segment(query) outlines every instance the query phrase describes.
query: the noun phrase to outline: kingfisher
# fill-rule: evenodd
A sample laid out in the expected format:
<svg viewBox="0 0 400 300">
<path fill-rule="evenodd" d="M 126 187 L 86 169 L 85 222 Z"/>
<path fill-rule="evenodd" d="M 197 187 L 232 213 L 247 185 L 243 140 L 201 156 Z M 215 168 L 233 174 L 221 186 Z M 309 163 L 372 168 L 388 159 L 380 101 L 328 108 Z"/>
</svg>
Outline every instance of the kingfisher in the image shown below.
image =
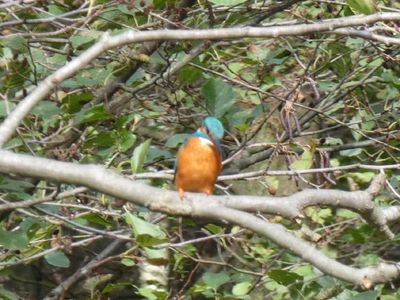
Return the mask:
<svg viewBox="0 0 400 300">
<path fill-rule="evenodd" d="M 183 198 L 185 192 L 201 192 L 209 195 L 213 193 L 216 180 L 222 169 L 222 156 L 220 142 L 224 134 L 224 129 L 222 124 L 217 118 L 209 116 L 204 119 L 200 128 L 190 136 L 184 145 L 180 149 L 177 156 L 175 168 L 175 183 L 181 199 Z"/>
</svg>

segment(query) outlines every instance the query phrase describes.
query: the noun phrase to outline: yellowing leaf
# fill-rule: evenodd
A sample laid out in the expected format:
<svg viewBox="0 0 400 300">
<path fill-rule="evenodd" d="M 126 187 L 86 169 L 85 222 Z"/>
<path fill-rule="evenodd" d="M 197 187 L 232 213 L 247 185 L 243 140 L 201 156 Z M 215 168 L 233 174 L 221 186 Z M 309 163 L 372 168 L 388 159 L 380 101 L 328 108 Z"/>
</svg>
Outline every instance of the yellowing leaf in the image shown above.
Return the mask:
<svg viewBox="0 0 400 300">
<path fill-rule="evenodd" d="M 311 151 L 310 151 L 307 149 L 305 149 L 300 159 L 291 164 L 291 169 L 296 170 L 303 170 L 311 168 L 313 162 L 312 159 L 313 159 Z"/>
<path fill-rule="evenodd" d="M 364 14 L 366 15 L 374 13 L 376 10 L 376 4 L 375 0 L 348 0 L 347 2 L 351 10 L 356 14 Z"/>
</svg>

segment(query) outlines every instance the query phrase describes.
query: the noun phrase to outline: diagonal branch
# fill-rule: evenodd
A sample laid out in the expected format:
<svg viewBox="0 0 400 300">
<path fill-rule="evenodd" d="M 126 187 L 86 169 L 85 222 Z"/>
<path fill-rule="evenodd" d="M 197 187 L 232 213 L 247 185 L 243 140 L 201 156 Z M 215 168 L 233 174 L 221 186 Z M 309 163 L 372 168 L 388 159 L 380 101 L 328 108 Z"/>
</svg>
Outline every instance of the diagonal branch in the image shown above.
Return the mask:
<svg viewBox="0 0 400 300">
<path fill-rule="evenodd" d="M 8 151 L 0 150 L 0 172 L 16 174 L 73 184 L 83 185 L 98 191 L 147 207 L 152 210 L 168 214 L 227 221 L 251 230 L 281 246 L 286 248 L 305 260 L 311 263 L 323 272 L 349 282 L 369 288 L 377 283 L 386 282 L 400 276 L 400 270 L 396 264 L 381 264 L 376 267 L 369 267 L 359 269 L 347 266 L 326 256 L 311 244 L 295 236 L 279 224 L 274 224 L 254 216 L 249 212 L 258 211 L 266 212 L 271 211 L 289 217 L 301 216 L 301 209 L 311 205 L 321 205 L 345 207 L 356 211 L 366 216 L 379 225 L 386 226 L 386 216 L 392 220 L 396 212 L 384 210 L 374 206 L 372 199 L 383 187 L 385 181 L 383 174 L 378 175 L 366 191 L 347 192 L 332 190 L 306 190 L 287 197 L 278 198 L 266 197 L 238 196 L 208 196 L 200 194 L 191 194 L 183 201 L 178 197 L 177 193 L 153 187 L 127 179 L 103 168 L 95 165 L 82 165 L 13 153 Z"/>
</svg>

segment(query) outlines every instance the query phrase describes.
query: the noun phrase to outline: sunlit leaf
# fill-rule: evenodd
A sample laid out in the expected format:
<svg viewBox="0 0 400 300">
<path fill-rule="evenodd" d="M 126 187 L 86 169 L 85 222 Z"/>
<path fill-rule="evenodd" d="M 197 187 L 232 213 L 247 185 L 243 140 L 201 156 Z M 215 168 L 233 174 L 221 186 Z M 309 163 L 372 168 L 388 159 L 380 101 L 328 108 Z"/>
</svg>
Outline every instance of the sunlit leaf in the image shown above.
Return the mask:
<svg viewBox="0 0 400 300">
<path fill-rule="evenodd" d="M 346 176 L 348 176 L 352 178 L 358 183 L 365 184 L 370 182 L 376 175 L 374 172 L 368 171 L 362 171 L 358 172 L 350 172 L 346 173 Z"/>
<path fill-rule="evenodd" d="M 110 280 L 113 276 L 112 274 L 99 274 L 101 275 L 97 275 L 86 278 L 86 279 L 83 284 L 81 282 L 83 288 L 89 291 L 90 291 L 91 294 L 93 294 L 97 286 L 101 284 Z"/>
<path fill-rule="evenodd" d="M 249 291 L 252 285 L 250 282 L 242 282 L 235 285 L 232 290 L 232 294 L 236 296 L 242 296 L 246 295 Z"/>
<path fill-rule="evenodd" d="M 366 15 L 374 13 L 376 10 L 376 1 L 374 0 L 347 0 L 348 5 L 349 5 L 351 10 L 356 14 L 364 14 Z"/>
<path fill-rule="evenodd" d="M 142 171 L 145 161 L 150 144 L 151 140 L 149 139 L 148 139 L 134 149 L 133 154 L 131 158 L 131 165 L 132 173 L 137 173 L 141 171 Z"/>
<path fill-rule="evenodd" d="M 138 294 L 144 297 L 149 300 L 155 300 L 159 299 L 154 290 L 155 289 L 149 288 L 142 288 L 138 289 Z"/>
<path fill-rule="evenodd" d="M 311 168 L 313 161 L 313 159 L 311 151 L 307 149 L 305 149 L 300 159 L 297 160 L 291 164 L 291 168 L 294 170 L 303 170 Z"/>
<path fill-rule="evenodd" d="M 121 263 L 126 266 L 129 267 L 136 265 L 135 261 L 132 259 L 127 258 L 123 258 L 122 260 L 121 258 Z"/>
<path fill-rule="evenodd" d="M 128 212 L 125 215 L 125 219 L 127 223 L 131 226 L 135 237 L 137 242 L 143 246 L 149 246 L 156 245 L 162 243 L 166 241 L 166 235 L 162 229 L 157 225 L 146 221 Z"/>
</svg>

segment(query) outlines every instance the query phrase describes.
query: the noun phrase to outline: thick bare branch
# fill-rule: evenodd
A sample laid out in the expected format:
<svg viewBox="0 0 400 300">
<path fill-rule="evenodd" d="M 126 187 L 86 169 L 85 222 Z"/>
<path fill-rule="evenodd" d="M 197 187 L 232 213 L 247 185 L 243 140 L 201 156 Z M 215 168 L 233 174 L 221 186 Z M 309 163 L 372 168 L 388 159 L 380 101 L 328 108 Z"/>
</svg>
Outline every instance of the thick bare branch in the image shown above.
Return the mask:
<svg viewBox="0 0 400 300">
<path fill-rule="evenodd" d="M 293 235 L 282 225 L 267 222 L 250 214 L 236 210 L 216 205 L 212 209 L 203 205 L 196 205 L 196 211 L 199 216 L 228 221 L 249 229 L 269 239 L 279 245 L 290 250 L 294 253 L 312 264 L 325 273 L 341 279 L 361 286 L 365 288 L 370 288 L 377 283 L 391 281 L 400 275 L 400 270 L 398 264 L 388 264 L 384 263 L 380 264 L 376 267 L 368 267 L 359 269 L 347 266 L 335 260 L 324 255 L 317 249 L 309 243 L 298 238 Z"/>
<path fill-rule="evenodd" d="M 281 225 L 270 223 L 257 217 L 246 211 L 254 211 L 271 212 L 289 217 L 295 217 L 301 215 L 301 209 L 311 205 L 339 206 L 351 209 L 369 217 L 374 221 L 380 221 L 390 214 L 374 206 L 372 198 L 383 185 L 382 175 L 377 176 L 367 191 L 348 192 L 332 190 L 306 190 L 287 197 L 276 198 L 268 197 L 234 196 L 208 196 L 200 194 L 189 194 L 183 202 L 175 192 L 159 189 L 130 180 L 96 165 L 82 165 L 17 154 L 8 151 L 0 150 L 0 171 L 4 173 L 12 173 L 73 184 L 83 185 L 104 193 L 168 214 L 223 220 L 236 224 L 253 231 L 288 249 L 305 260 L 313 264 L 323 272 L 352 283 L 369 288 L 377 283 L 390 281 L 400 275 L 398 266 L 393 264 L 382 264 L 378 266 L 359 269 L 344 265 L 326 256 L 309 243 L 294 236 Z M 386 218 L 383 222 L 377 225 L 386 225 Z"/>
</svg>

